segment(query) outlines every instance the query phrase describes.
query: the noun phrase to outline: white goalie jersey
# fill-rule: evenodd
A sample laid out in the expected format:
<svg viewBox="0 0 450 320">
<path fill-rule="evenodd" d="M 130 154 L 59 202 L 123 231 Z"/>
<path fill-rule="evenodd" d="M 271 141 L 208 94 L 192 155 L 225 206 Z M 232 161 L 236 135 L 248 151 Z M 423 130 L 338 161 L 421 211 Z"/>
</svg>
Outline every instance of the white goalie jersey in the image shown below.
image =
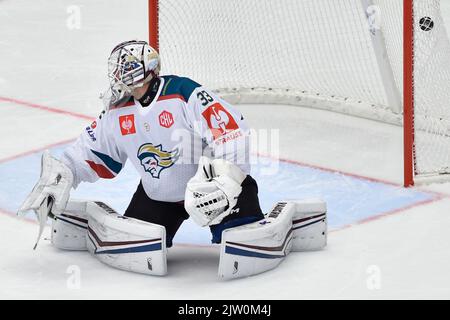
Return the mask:
<svg viewBox="0 0 450 320">
<path fill-rule="evenodd" d="M 210 91 L 190 79 L 176 76 L 162 76 L 157 95 L 151 104 L 145 108 L 131 97 L 117 103 L 101 114 L 80 136 L 77 141 L 65 150 L 61 159 L 74 173 L 74 188 L 82 181 L 93 182 L 100 178 L 112 179 L 124 168 L 126 160 L 130 160 L 140 175 L 144 189 L 150 198 L 159 201 L 175 202 L 184 200 L 184 194 L 188 180 L 195 175 L 200 157 L 204 155 L 214 158 L 222 158 L 237 164 L 245 173 L 249 174 L 249 129 L 240 112 Z"/>
</svg>

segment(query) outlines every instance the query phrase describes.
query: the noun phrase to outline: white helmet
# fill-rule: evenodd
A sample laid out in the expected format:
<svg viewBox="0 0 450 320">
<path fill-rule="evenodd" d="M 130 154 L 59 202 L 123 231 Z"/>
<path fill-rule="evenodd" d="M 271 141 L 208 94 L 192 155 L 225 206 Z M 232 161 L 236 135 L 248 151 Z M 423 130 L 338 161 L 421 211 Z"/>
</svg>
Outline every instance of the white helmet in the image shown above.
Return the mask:
<svg viewBox="0 0 450 320">
<path fill-rule="evenodd" d="M 158 75 L 160 70 L 160 60 L 159 55 L 156 50 L 149 46 L 147 42 L 143 41 L 132 40 L 121 43 L 113 49 L 108 60 L 108 75 L 110 82 L 110 86 L 111 92 L 115 100 L 119 99 L 124 96 L 130 95 L 133 89 L 143 86 L 147 82 Z"/>
</svg>

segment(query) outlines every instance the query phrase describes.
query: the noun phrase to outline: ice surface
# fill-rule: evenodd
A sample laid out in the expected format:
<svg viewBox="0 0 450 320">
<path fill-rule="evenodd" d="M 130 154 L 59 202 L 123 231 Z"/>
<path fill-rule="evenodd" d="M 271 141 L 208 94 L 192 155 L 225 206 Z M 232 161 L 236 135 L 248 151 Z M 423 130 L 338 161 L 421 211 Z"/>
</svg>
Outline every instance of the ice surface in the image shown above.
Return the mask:
<svg viewBox="0 0 450 320">
<path fill-rule="evenodd" d="M 0 193 L 0 216 L 0 298 L 82 298 L 213 299 L 217 298 L 254 299 L 349 298 L 450 298 L 450 232 L 450 184 L 444 184 L 409 190 L 398 187 L 402 178 L 402 139 L 401 128 L 322 111 L 288 106 L 254 105 L 239 106 L 253 128 L 280 130 L 280 157 L 309 165 L 305 166 L 281 162 L 278 176 L 265 176 L 255 167 L 263 206 L 266 211 L 273 202 L 282 198 L 324 197 L 329 203 L 330 227 L 336 230 L 330 234 L 327 250 L 317 252 L 292 254 L 275 270 L 255 277 L 224 283 L 217 280 L 218 246 L 177 245 L 169 251 L 169 275 L 163 278 L 147 277 L 109 268 L 83 252 L 65 252 L 54 249 L 47 241 L 43 241 L 37 251 L 31 251 L 37 232 L 37 224 L 11 216 L 35 182 L 39 172 L 39 149 L 77 137 L 88 121 L 75 115 L 58 114 L 1 99 L 6 97 L 95 117 L 101 109 L 98 93 L 104 89 L 106 70 L 105 58 L 116 43 L 125 39 L 146 37 L 145 0 L 128 1 L 126 11 L 121 0 L 101 0 L 97 1 L 3 0 L 0 4 Z M 138 179 L 129 166 L 115 181 L 103 181 L 93 185 L 83 185 L 74 195 L 91 198 L 92 193 L 103 197 L 119 210 L 123 210 L 135 188 Z M 204 244 L 209 243 L 209 232 L 187 223 L 176 239 L 179 243 Z M 68 8 L 77 5 L 82 13 L 80 30 L 67 28 Z M 316 169 L 315 166 L 388 181 L 394 185 Z M 442 0 L 444 19 L 450 19 L 450 0 Z M 73 286 L 74 269 L 80 271 L 80 286 Z M 61 151 L 61 146 L 53 149 L 56 154 Z M 372 217 L 384 217 L 372 222 Z M 439 196 L 428 190 L 440 192 Z"/>
</svg>

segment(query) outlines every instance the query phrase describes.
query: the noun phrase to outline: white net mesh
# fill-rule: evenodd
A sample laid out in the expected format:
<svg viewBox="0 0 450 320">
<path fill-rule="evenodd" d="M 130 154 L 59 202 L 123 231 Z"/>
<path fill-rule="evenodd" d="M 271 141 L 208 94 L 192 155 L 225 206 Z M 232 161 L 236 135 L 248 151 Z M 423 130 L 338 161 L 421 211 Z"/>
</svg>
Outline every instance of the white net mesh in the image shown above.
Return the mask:
<svg viewBox="0 0 450 320">
<path fill-rule="evenodd" d="M 177 0 L 159 0 L 160 35 L 159 42 L 162 61 L 162 72 L 186 75 L 217 91 L 232 102 L 279 103 L 295 104 L 331 110 L 397 124 L 402 124 L 403 64 L 403 0 Z M 416 13 L 415 63 L 416 115 L 416 174 L 445 172 L 450 164 L 450 144 L 448 124 L 450 117 L 450 91 L 447 87 L 450 79 L 450 46 L 440 13 L 439 0 L 414 0 Z M 424 17 L 430 17 L 435 24 L 431 31 L 422 31 L 419 20 Z"/>
<path fill-rule="evenodd" d="M 243 93 L 256 89 L 257 95 L 268 89 L 280 94 L 289 89 L 291 95 L 297 97 L 316 97 L 328 100 L 350 100 L 355 103 L 365 102 L 370 105 L 388 107 L 381 77 L 372 45 L 365 11 L 360 0 L 235 0 L 221 1 L 199 0 L 161 0 L 160 5 L 160 53 L 164 57 L 163 68 L 164 73 L 174 73 L 187 75 L 212 88 Z"/>
<path fill-rule="evenodd" d="M 450 173 L 450 53 L 450 44 L 440 10 L 440 0 L 416 0 L 414 7 L 415 34 L 414 45 L 414 70 L 415 130 L 416 160 L 415 171 L 419 174 Z"/>
</svg>

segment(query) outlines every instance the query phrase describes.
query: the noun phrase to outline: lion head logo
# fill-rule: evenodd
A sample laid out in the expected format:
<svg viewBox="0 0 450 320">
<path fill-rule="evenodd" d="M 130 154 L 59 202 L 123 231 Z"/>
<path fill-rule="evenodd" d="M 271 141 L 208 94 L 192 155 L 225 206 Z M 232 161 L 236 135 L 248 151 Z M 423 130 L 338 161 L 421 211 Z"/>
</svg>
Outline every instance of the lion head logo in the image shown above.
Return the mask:
<svg viewBox="0 0 450 320">
<path fill-rule="evenodd" d="M 161 144 L 156 146 L 150 143 L 146 143 L 141 146 L 138 151 L 137 157 L 138 157 L 145 171 L 151 174 L 153 178 L 160 178 L 161 171 L 170 167 L 178 160 L 179 154 L 178 148 L 172 151 L 164 151 Z"/>
</svg>

